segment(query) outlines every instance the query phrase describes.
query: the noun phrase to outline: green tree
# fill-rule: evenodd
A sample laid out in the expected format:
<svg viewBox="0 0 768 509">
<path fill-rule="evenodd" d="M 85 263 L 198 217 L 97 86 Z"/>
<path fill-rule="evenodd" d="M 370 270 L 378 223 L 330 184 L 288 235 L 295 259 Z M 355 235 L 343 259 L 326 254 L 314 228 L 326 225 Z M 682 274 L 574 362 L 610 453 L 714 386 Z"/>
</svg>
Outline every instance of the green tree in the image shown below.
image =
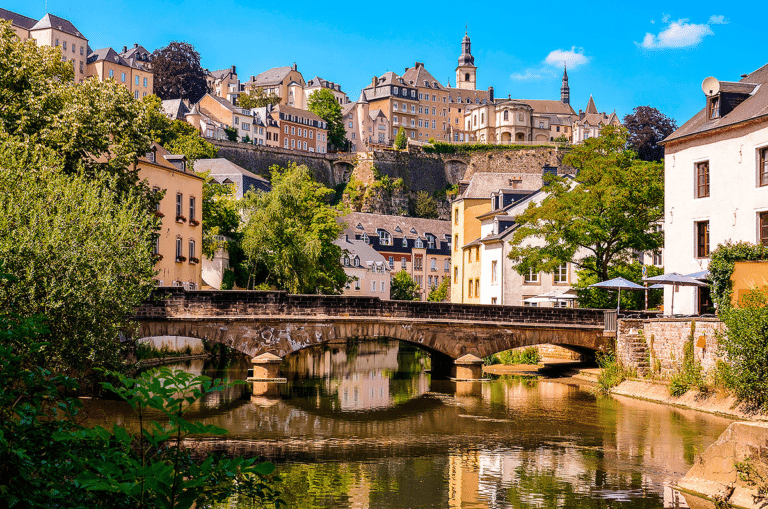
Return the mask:
<svg viewBox="0 0 768 509">
<path fill-rule="evenodd" d="M 439 217 L 439 213 L 436 200 L 430 194 L 425 191 L 418 191 L 414 205 L 414 215 L 419 218 L 436 219 Z"/>
<path fill-rule="evenodd" d="M 97 179 L 68 175 L 33 166 L 27 172 L 4 168 L 0 162 L 0 235 L 0 255 L 5 271 L 16 275 L 14 280 L 0 285 L 0 312 L 16 311 L 25 317 L 43 314 L 49 318 L 49 332 L 45 337 L 47 345 L 38 364 L 60 373 L 82 374 L 94 366 L 120 367 L 123 362 L 121 343 L 116 340 L 127 327 L 136 307 L 148 297 L 153 287 L 154 261 L 151 252 L 154 222 L 138 194 L 125 195 L 118 202 L 105 183 Z"/>
<path fill-rule="evenodd" d="M 228 126 L 224 128 L 225 133 L 227 137 L 230 142 L 237 142 L 238 140 L 238 131 L 234 127 Z"/>
<path fill-rule="evenodd" d="M 527 209 L 517 217 L 518 227 L 513 235 L 509 257 L 516 265 L 516 270 L 522 274 L 532 271 L 553 272 L 557 266 L 571 261 L 588 273 L 596 274 L 600 280 L 608 279 L 610 266 L 629 260 L 635 252 L 655 251 L 663 244 L 663 234 L 652 227 L 663 218 L 663 164 L 639 161 L 633 151 L 626 150 L 627 134 L 625 129 L 606 126 L 598 138 L 591 138 L 573 148 L 563 162 L 579 170 L 575 177 L 549 176 L 546 186 L 547 195 L 539 204 L 531 203 Z M 532 237 L 540 237 L 545 243 L 541 246 L 526 245 L 525 241 Z M 587 257 L 575 259 L 580 250 L 587 251 Z"/>
<path fill-rule="evenodd" d="M 398 131 L 398 132 L 394 141 L 394 148 L 397 150 L 404 150 L 407 146 L 407 139 L 403 127 L 401 126 Z"/>
<path fill-rule="evenodd" d="M 676 122 L 662 113 L 658 109 L 648 106 L 639 106 L 634 108 L 633 113 L 625 116 L 623 123 L 629 134 L 628 141 L 630 146 L 638 155 L 641 160 L 648 161 L 661 161 L 664 156 L 664 149 L 659 143 L 677 129 Z"/>
<path fill-rule="evenodd" d="M 310 94 L 307 104 L 307 109 L 321 118 L 327 123 L 328 137 L 329 142 L 335 147 L 340 150 L 345 148 L 347 144 L 346 139 L 346 132 L 344 128 L 341 107 L 332 92 L 326 88 L 322 88 Z"/>
<path fill-rule="evenodd" d="M 166 46 L 156 50 L 153 54 L 152 68 L 154 77 L 154 93 L 163 100 L 170 99 L 186 99 L 195 104 L 209 91 L 205 72 L 200 63 L 200 55 L 191 44 L 185 42 L 173 41 Z"/>
<path fill-rule="evenodd" d="M 590 308 L 597 308 L 616 309 L 618 294 L 617 290 L 609 290 L 598 288 L 590 288 L 589 285 L 602 281 L 595 273 L 583 270 L 578 272 L 578 280 L 573 286 L 577 291 L 579 307 Z M 608 278 L 623 277 L 638 284 L 642 285 L 642 273 L 643 265 L 635 261 L 631 263 L 621 262 L 611 265 L 608 272 Z M 628 309 L 641 310 L 645 308 L 645 291 L 621 291 L 621 309 Z M 648 290 L 648 309 L 654 309 L 663 302 L 663 290 Z M 646 265 L 647 277 L 663 274 L 663 269 L 652 265 Z"/>
<path fill-rule="evenodd" d="M 392 278 L 391 285 L 391 291 L 390 298 L 394 300 L 403 300 L 410 301 L 419 300 L 419 287 L 410 275 L 405 270 L 401 270 Z"/>
<path fill-rule="evenodd" d="M 238 97 L 238 105 L 242 108 L 249 109 L 265 107 L 269 105 L 277 105 L 280 101 L 280 97 L 274 94 L 267 95 L 262 88 L 252 88 L 246 93 L 240 94 Z"/>
<path fill-rule="evenodd" d="M 448 292 L 450 285 L 450 278 L 444 277 L 440 284 L 436 287 L 432 287 L 432 288 L 428 296 L 427 301 L 434 302 L 445 302 L 448 296 Z"/>
<path fill-rule="evenodd" d="M 339 294 L 348 280 L 340 263 L 341 249 L 333 243 L 343 230 L 337 219 L 337 211 L 327 204 L 328 197 L 334 192 L 315 181 L 308 167 L 293 163 L 285 169 L 274 165 L 271 169 L 272 190 L 268 192 L 248 192 L 243 201 L 245 221 L 243 228 L 243 248 L 247 259 L 254 271 L 262 271 L 264 282 L 291 293 L 310 293 Z M 256 276 L 250 285 L 261 283 Z"/>
</svg>

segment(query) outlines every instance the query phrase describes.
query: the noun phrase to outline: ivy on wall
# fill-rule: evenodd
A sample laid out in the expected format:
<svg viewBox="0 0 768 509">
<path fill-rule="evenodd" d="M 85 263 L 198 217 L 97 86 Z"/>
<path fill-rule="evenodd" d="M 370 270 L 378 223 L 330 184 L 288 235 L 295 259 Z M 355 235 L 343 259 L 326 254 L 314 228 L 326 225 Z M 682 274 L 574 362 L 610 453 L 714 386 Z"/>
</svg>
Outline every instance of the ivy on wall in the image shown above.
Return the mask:
<svg viewBox="0 0 768 509">
<path fill-rule="evenodd" d="M 713 300 L 719 311 L 731 306 L 732 288 L 731 278 L 736 262 L 743 261 L 753 261 L 768 260 L 768 247 L 747 242 L 740 242 L 736 243 L 726 242 L 710 253 L 710 259 L 709 268 L 711 284 L 711 292 Z"/>
</svg>

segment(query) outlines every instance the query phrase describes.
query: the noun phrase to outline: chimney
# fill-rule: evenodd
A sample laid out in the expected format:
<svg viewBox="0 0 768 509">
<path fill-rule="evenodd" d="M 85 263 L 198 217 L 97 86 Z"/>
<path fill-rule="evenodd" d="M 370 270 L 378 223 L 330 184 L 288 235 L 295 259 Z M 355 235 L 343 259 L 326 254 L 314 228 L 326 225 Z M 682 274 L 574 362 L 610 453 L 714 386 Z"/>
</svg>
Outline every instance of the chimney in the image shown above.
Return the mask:
<svg viewBox="0 0 768 509">
<path fill-rule="evenodd" d="M 123 53 L 126 53 L 127 51 L 127 46 L 124 45 L 123 48 Z"/>
<path fill-rule="evenodd" d="M 138 46 L 138 43 L 134 43 L 133 47 L 136 48 L 138 48 L 139 44 Z"/>
<path fill-rule="evenodd" d="M 378 85 L 378 77 L 376 76 L 375 75 L 372 79 L 372 85 L 373 87 L 377 87 Z"/>
<path fill-rule="evenodd" d="M 349 242 L 348 235 L 346 234 L 345 233 L 344 238 L 345 242 Z"/>
<path fill-rule="evenodd" d="M 458 184 L 459 188 L 458 189 L 458 195 L 461 196 L 467 189 L 470 183 L 469 181 L 465 180 L 460 180 Z"/>
<path fill-rule="evenodd" d="M 236 67 L 237 66 L 233 65 L 232 64 L 231 71 L 232 74 L 236 74 Z"/>
<path fill-rule="evenodd" d="M 405 72 L 407 72 L 409 68 L 408 68 L 406 65 L 404 73 Z"/>
<path fill-rule="evenodd" d="M 255 76 L 253 75 L 251 75 L 250 80 L 251 82 L 255 81 Z"/>
<path fill-rule="evenodd" d="M 488 88 L 489 100 L 490 104 L 494 102 L 494 89 L 492 86 Z"/>
<path fill-rule="evenodd" d="M 297 71 L 297 65 L 294 61 L 292 69 L 295 71 Z"/>
</svg>

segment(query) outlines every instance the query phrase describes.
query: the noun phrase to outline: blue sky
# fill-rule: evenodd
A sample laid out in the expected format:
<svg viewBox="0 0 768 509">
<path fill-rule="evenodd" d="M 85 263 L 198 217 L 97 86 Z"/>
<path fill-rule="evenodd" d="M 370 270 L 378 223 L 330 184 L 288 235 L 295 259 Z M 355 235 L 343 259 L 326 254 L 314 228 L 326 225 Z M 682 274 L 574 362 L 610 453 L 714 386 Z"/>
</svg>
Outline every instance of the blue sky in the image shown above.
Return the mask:
<svg viewBox="0 0 768 509">
<path fill-rule="evenodd" d="M 316 75 L 340 84 L 353 101 L 374 76 L 390 70 L 400 73 L 419 60 L 443 84 L 453 80 L 466 24 L 471 38 L 480 88 L 494 87 L 496 96 L 529 99 L 558 99 L 563 60 L 568 61 L 572 107 L 584 109 L 591 93 L 599 110 L 613 111 L 622 117 L 638 105 L 652 105 L 682 124 L 704 106 L 700 83 L 708 76 L 731 82 L 767 63 L 768 32 L 765 22 L 768 7 L 760 1 L 751 6 L 718 2 L 566 2 L 560 3 L 458 2 L 324 2 L 297 0 L 290 2 L 246 2 L 231 0 L 131 1 L 47 0 L 48 12 L 70 19 L 88 38 L 93 49 L 111 46 L 119 51 L 123 45 L 141 44 L 151 51 L 175 39 L 192 43 L 200 53 L 203 66 L 212 70 L 236 65 L 241 81 L 272 67 L 296 64 L 306 80 Z M 37 19 L 46 13 L 46 0 L 3 0 L 2 7 Z"/>
</svg>

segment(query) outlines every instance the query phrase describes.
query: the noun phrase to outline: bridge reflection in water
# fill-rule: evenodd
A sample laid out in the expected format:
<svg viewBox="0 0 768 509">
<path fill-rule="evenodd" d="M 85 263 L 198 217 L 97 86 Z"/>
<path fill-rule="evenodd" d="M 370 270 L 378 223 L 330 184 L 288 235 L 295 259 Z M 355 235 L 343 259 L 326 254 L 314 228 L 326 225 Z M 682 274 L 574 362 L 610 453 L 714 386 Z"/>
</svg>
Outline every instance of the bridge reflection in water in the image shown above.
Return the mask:
<svg viewBox="0 0 768 509">
<path fill-rule="evenodd" d="M 213 450 L 277 460 L 289 507 L 374 507 L 391 508 L 444 507 L 457 508 L 518 507 L 641 508 L 686 507 L 684 498 L 668 487 L 688 470 L 696 454 L 715 441 L 731 421 L 719 417 L 637 401 L 594 395 L 580 387 L 556 381 L 508 378 L 485 383 L 437 381 L 424 372 L 429 358 L 406 343 L 369 341 L 336 347 L 328 345 L 300 351 L 285 358 L 282 370 L 289 382 L 280 385 L 276 397 L 252 397 L 247 385 L 200 403 L 189 417 L 232 430 L 226 441 L 198 438 L 190 442 L 202 455 Z M 241 379 L 248 365 L 245 361 L 226 372 L 230 378 Z M 127 419 L 128 409 L 112 410 L 110 419 Z M 188 364 L 192 370 L 202 366 Z"/>
</svg>

